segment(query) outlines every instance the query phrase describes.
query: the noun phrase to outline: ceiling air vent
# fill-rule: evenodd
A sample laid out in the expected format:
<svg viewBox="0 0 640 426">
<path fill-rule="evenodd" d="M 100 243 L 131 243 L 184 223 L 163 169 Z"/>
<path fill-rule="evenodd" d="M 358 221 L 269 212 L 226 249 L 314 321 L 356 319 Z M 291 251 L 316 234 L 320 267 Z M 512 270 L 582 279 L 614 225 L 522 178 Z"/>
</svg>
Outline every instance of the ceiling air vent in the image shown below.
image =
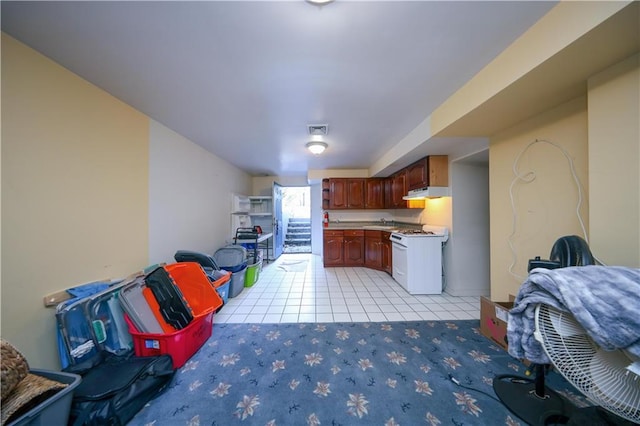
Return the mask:
<svg viewBox="0 0 640 426">
<path fill-rule="evenodd" d="M 327 135 L 328 131 L 328 124 L 314 124 L 312 125 L 308 125 L 308 130 L 310 135 Z"/>
</svg>

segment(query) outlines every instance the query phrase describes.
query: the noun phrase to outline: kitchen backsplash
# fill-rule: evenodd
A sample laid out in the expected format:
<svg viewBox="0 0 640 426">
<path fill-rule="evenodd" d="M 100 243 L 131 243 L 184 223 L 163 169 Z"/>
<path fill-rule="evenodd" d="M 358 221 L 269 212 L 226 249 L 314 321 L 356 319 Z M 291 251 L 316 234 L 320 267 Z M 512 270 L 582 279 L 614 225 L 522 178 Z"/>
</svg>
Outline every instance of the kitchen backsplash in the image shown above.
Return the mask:
<svg viewBox="0 0 640 426">
<path fill-rule="evenodd" d="M 386 221 L 398 221 L 406 223 L 412 223 L 419 224 L 422 211 L 413 211 L 409 212 L 398 210 L 359 210 L 353 211 L 329 210 L 329 218 L 332 223 L 337 220 L 347 222 L 373 222 L 385 220 Z"/>
</svg>

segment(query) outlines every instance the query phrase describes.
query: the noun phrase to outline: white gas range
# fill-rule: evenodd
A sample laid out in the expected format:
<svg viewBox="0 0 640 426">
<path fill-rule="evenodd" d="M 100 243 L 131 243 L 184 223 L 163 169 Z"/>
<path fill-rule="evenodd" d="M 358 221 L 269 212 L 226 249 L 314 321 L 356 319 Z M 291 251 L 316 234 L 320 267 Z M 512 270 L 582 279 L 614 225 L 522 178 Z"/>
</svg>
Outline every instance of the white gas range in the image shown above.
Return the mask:
<svg viewBox="0 0 640 426">
<path fill-rule="evenodd" d="M 423 225 L 422 230 L 404 230 L 391 233 L 393 266 L 392 273 L 393 278 L 397 282 L 411 294 L 442 294 L 443 273 L 442 264 L 442 248 L 448 239 L 448 228 L 439 226 Z"/>
</svg>

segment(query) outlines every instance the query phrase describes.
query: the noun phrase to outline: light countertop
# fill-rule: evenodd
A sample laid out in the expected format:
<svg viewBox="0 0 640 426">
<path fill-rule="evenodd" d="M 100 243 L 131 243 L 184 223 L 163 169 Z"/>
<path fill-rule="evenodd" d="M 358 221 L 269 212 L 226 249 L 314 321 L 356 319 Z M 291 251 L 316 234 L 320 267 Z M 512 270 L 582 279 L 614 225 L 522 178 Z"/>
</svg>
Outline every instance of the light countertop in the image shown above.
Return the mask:
<svg viewBox="0 0 640 426">
<path fill-rule="evenodd" d="M 323 228 L 325 230 L 346 230 L 351 229 L 374 230 L 393 232 L 400 229 L 421 229 L 422 225 L 390 221 L 385 223 L 377 222 L 371 222 L 343 221 L 337 222 L 331 220 L 328 226 Z"/>
</svg>

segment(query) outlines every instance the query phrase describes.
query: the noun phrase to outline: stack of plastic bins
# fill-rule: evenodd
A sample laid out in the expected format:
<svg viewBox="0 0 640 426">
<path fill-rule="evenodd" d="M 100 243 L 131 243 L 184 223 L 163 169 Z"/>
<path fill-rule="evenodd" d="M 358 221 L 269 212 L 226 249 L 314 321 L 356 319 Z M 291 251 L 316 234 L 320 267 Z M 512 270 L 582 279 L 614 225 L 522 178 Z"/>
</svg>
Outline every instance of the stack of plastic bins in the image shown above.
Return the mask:
<svg viewBox="0 0 640 426">
<path fill-rule="evenodd" d="M 255 260 L 253 253 L 249 253 L 248 257 L 248 261 L 244 284 L 245 287 L 250 287 L 254 285 L 258 281 L 260 272 L 262 268 L 262 251 L 258 249 L 257 254 Z"/>
<path fill-rule="evenodd" d="M 247 266 L 247 252 L 245 248 L 239 245 L 230 245 L 217 250 L 214 255 L 214 259 L 221 269 L 228 271 L 232 273 L 229 293 L 229 297 L 235 297 L 240 294 L 244 287 L 245 277 Z"/>
<path fill-rule="evenodd" d="M 173 367 L 177 369 L 183 366 L 197 351 L 211 335 L 212 331 L 214 312 L 223 305 L 223 301 L 214 288 L 200 265 L 193 262 L 169 264 L 164 267 L 188 303 L 193 313 L 193 320 L 185 327 L 172 333 L 140 333 L 126 315 L 125 318 L 129 325 L 129 329 L 134 341 L 134 348 L 136 356 L 156 356 L 162 354 L 171 354 L 173 361 Z"/>
</svg>

